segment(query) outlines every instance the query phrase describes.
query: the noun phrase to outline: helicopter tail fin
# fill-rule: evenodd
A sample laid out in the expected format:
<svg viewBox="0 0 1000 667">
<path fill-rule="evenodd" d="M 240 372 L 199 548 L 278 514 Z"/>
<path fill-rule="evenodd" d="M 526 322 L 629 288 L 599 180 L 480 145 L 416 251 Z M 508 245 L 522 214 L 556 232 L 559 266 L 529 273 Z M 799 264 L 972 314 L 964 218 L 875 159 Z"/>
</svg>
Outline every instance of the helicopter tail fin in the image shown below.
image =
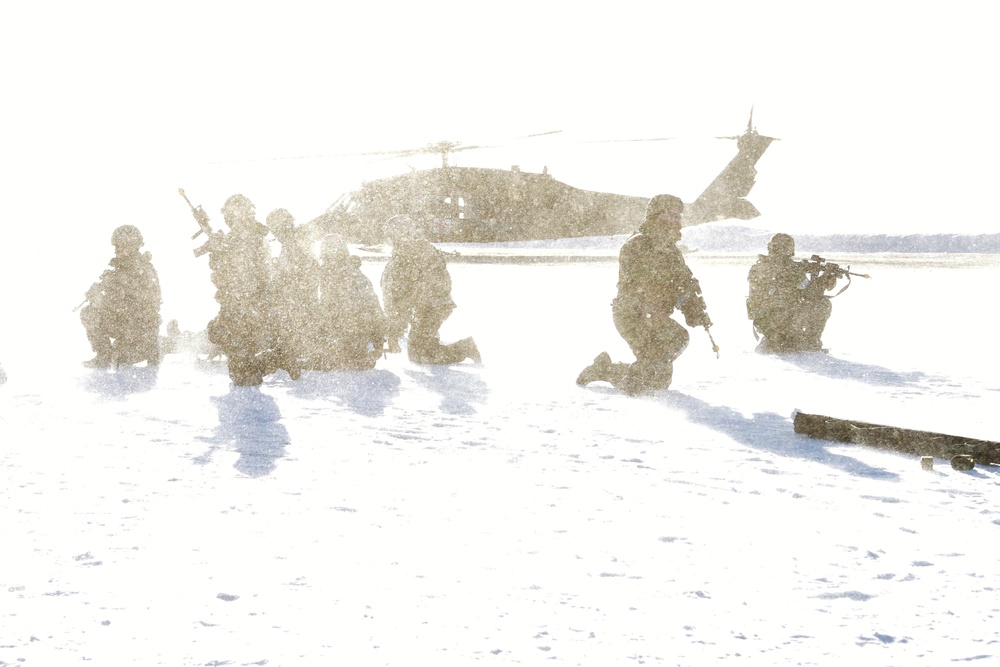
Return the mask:
<svg viewBox="0 0 1000 667">
<path fill-rule="evenodd" d="M 719 138 L 737 139 L 738 153 L 699 196 L 695 201 L 685 207 L 682 225 L 689 226 L 714 221 L 728 219 L 748 220 L 759 216 L 761 212 L 746 198 L 755 183 L 756 171 L 755 165 L 772 141 L 777 139 L 758 134 L 752 123 L 753 110 L 751 109 L 747 130 L 740 136 Z"/>
</svg>

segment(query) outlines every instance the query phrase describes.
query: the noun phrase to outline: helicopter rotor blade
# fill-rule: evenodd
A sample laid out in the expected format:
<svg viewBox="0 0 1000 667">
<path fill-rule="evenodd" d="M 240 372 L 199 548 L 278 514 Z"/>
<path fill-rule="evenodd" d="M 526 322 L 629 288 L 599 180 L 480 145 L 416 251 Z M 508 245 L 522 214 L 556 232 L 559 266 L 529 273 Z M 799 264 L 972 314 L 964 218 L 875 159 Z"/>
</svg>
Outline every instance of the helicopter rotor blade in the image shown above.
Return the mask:
<svg viewBox="0 0 1000 667">
<path fill-rule="evenodd" d="M 737 140 L 741 138 L 741 137 L 746 135 L 742 135 L 738 136 L 718 136 L 714 138 L 720 139 Z M 780 138 L 770 137 L 766 137 L 774 141 L 780 141 Z M 758 136 L 763 136 L 762 134 Z"/>
<path fill-rule="evenodd" d="M 480 145 L 460 145 L 456 144 L 454 147 L 450 148 L 447 152 L 456 152 L 468 150 L 474 150 L 495 148 L 498 146 Z"/>
<path fill-rule="evenodd" d="M 404 158 L 420 155 L 446 155 L 461 151 L 502 148 L 502 145 L 464 145 L 460 142 L 444 140 L 419 147 L 413 147 L 404 149 L 299 155 L 276 156 L 264 158 L 254 158 L 250 159 L 213 161 L 209 164 L 221 164 L 233 162 L 259 162 L 305 160 L 316 160 L 340 158 L 377 157 L 384 159 Z M 562 129 L 516 137 L 513 141 L 562 133 Z"/>
<path fill-rule="evenodd" d="M 672 137 L 654 137 L 650 138 L 639 138 L 617 139 L 593 140 L 580 141 L 579 143 L 585 143 L 589 144 L 596 143 L 623 143 L 646 142 L 650 142 L 669 141 L 675 139 Z"/>
<path fill-rule="evenodd" d="M 534 134 L 524 135 L 520 137 L 516 137 L 515 140 L 526 139 L 534 138 L 543 136 L 547 136 L 561 133 L 563 130 L 553 130 L 551 131 L 543 132 Z"/>
</svg>

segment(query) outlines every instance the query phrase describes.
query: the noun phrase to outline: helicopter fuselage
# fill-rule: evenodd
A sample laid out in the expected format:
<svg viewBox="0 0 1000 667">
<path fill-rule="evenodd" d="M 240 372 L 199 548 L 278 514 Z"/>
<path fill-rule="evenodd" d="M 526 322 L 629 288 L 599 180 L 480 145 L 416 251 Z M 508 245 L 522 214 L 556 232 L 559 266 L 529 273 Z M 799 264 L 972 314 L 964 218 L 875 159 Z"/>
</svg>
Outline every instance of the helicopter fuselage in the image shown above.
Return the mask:
<svg viewBox="0 0 1000 667">
<path fill-rule="evenodd" d="M 649 198 L 583 190 L 554 179 L 546 169 L 541 173 L 523 172 L 517 166 L 507 169 L 448 166 L 446 149 L 457 150 L 454 144 L 430 147 L 442 154 L 442 166 L 366 182 L 358 189 L 344 195 L 312 223 L 322 233 L 338 233 L 351 242 L 369 244 L 383 242 L 383 223 L 394 215 L 407 214 L 415 219 L 429 240 L 443 242 L 502 242 L 625 234 L 635 231 L 642 222 Z M 756 181 L 756 164 L 774 138 L 761 135 L 752 127 L 752 111 L 744 134 L 726 138 L 737 140 L 738 153 L 694 201 L 686 205 L 681 224 L 685 226 L 726 219 L 750 220 L 761 214 L 746 197 Z"/>
</svg>

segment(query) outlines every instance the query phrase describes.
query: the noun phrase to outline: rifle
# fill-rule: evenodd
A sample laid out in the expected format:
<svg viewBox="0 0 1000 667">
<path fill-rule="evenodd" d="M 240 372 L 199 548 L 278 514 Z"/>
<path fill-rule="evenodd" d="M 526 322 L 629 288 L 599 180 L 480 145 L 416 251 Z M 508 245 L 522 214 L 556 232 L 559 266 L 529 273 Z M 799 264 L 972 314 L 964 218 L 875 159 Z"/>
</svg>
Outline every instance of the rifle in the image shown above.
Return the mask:
<svg viewBox="0 0 1000 667">
<path fill-rule="evenodd" d="M 204 234 L 208 237 L 208 241 L 204 244 L 193 251 L 196 258 L 215 249 L 215 245 L 219 237 L 217 233 L 213 231 L 207 214 L 200 205 L 196 208 L 187 197 L 183 188 L 179 188 L 178 191 L 190 207 L 192 214 L 199 226 L 199 230 L 192 235 L 191 240 L 196 239 L 199 235 Z"/>
<path fill-rule="evenodd" d="M 713 351 L 716 355 L 717 359 L 719 358 L 719 352 L 720 348 L 716 343 L 710 331 L 709 325 L 704 325 L 704 328 L 711 342 Z"/>
<path fill-rule="evenodd" d="M 707 312 L 707 306 L 701 293 L 700 283 L 696 279 L 692 279 L 693 291 L 693 296 L 689 295 L 681 298 L 677 306 L 683 313 L 687 322 L 688 317 L 688 313 L 692 313 L 692 318 L 696 314 L 700 312 L 708 322 L 702 325 L 706 332 L 712 345 L 712 349 L 718 360 L 720 347 L 716 344 L 710 331 L 711 321 Z"/>
<path fill-rule="evenodd" d="M 82 302 L 72 309 L 71 313 L 75 313 L 89 303 L 97 303 L 102 297 L 101 290 L 102 282 L 106 279 L 111 276 L 113 272 L 110 270 L 105 270 L 97 281 L 88 289 Z"/>
<path fill-rule="evenodd" d="M 837 275 L 837 277 L 855 276 L 870 279 L 871 275 L 851 272 L 849 267 L 845 269 L 834 263 L 830 262 L 818 255 L 814 254 L 805 262 L 809 266 L 814 266 L 817 273 L 821 271 Z"/>
<path fill-rule="evenodd" d="M 836 293 L 829 298 L 832 298 L 840 294 L 851 285 L 851 276 L 871 279 L 871 275 L 851 272 L 850 267 L 844 268 L 823 258 L 815 254 L 808 260 L 803 260 L 807 273 L 815 279 L 821 274 L 833 276 L 837 279 L 847 277 L 847 284 Z M 831 283 L 830 288 L 834 287 Z"/>
</svg>

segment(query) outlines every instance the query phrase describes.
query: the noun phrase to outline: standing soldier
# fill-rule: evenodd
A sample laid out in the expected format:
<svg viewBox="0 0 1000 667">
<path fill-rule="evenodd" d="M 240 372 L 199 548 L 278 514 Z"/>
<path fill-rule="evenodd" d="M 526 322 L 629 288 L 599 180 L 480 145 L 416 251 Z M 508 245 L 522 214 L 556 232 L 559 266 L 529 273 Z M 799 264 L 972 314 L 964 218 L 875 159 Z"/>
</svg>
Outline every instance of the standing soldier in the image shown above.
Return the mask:
<svg viewBox="0 0 1000 667">
<path fill-rule="evenodd" d="M 318 297 L 319 263 L 313 253 L 313 239 L 306 229 L 295 226 L 293 217 L 286 209 L 276 209 L 267 216 L 266 223 L 272 234 L 281 243 L 281 251 L 275 262 L 270 288 L 271 296 L 270 325 L 272 329 L 277 366 L 288 370 L 293 379 L 298 376 L 301 366 L 301 358 L 305 356 L 314 334 Z"/>
<path fill-rule="evenodd" d="M 361 258 L 349 254 L 347 245 L 343 237 L 331 234 L 324 238 L 321 245 L 320 292 L 320 321 L 318 335 L 310 360 L 312 369 L 325 371 L 338 370 L 368 370 L 373 368 L 384 351 L 387 333 L 386 318 L 372 283 L 361 270 Z"/>
<path fill-rule="evenodd" d="M 139 253 L 144 242 L 140 230 L 131 224 L 115 228 L 110 241 L 115 248 L 115 255 L 109 262 L 111 268 L 105 271 L 86 293 L 87 304 L 79 314 L 96 357 L 84 363 L 91 368 L 109 368 L 146 362 L 149 367 L 158 365 L 161 358 L 159 342 L 161 291 L 157 273 L 153 266 L 150 252 Z"/>
<path fill-rule="evenodd" d="M 680 310 L 688 327 L 708 327 L 712 325 L 698 284 L 677 245 L 680 239 L 681 219 L 683 204 L 679 198 L 666 194 L 653 197 L 648 204 L 644 221 L 638 234 L 631 237 L 620 250 L 618 293 L 611 305 L 615 326 L 637 358 L 633 364 L 613 363 L 608 352 L 603 352 L 577 377 L 577 384 L 584 385 L 597 381 L 607 381 L 631 396 L 667 389 L 672 381 L 673 363 L 688 345 L 689 335 L 685 328 L 670 317 L 675 309 Z"/>
<path fill-rule="evenodd" d="M 440 344 L 439 330 L 456 306 L 451 297 L 451 280 L 443 253 L 424 238 L 408 215 L 397 215 L 386 221 L 385 235 L 392 248 L 392 253 L 381 278 L 381 284 L 386 314 L 388 318 L 388 347 L 390 352 L 400 352 L 399 339 L 409 331 L 407 352 L 411 362 L 422 364 L 454 364 L 470 359 L 478 364 L 482 360 L 473 338 L 469 337 L 447 345 Z"/>
<path fill-rule="evenodd" d="M 812 262 L 794 260 L 794 239 L 787 234 L 778 233 L 768 242 L 768 255 L 761 255 L 748 273 L 749 293 L 747 301 L 748 318 L 753 320 L 754 334 L 762 336 L 756 351 L 767 354 L 823 350 L 821 337 L 832 311 L 831 298 L 824 293 L 835 288 L 839 277 L 855 275 L 834 264 L 829 264 L 816 256 Z"/>
<path fill-rule="evenodd" d="M 269 278 L 271 255 L 266 241 L 267 227 L 255 219 L 255 207 L 247 197 L 237 194 L 227 199 L 221 211 L 229 231 L 215 233 L 208 247 L 213 282 L 217 288 L 215 296 L 220 305 L 220 312 L 208 325 L 208 334 L 210 342 L 220 347 L 227 358 L 230 377 L 236 386 L 255 386 L 261 384 L 263 376 L 277 370 L 268 320 L 269 308 Z"/>
</svg>

